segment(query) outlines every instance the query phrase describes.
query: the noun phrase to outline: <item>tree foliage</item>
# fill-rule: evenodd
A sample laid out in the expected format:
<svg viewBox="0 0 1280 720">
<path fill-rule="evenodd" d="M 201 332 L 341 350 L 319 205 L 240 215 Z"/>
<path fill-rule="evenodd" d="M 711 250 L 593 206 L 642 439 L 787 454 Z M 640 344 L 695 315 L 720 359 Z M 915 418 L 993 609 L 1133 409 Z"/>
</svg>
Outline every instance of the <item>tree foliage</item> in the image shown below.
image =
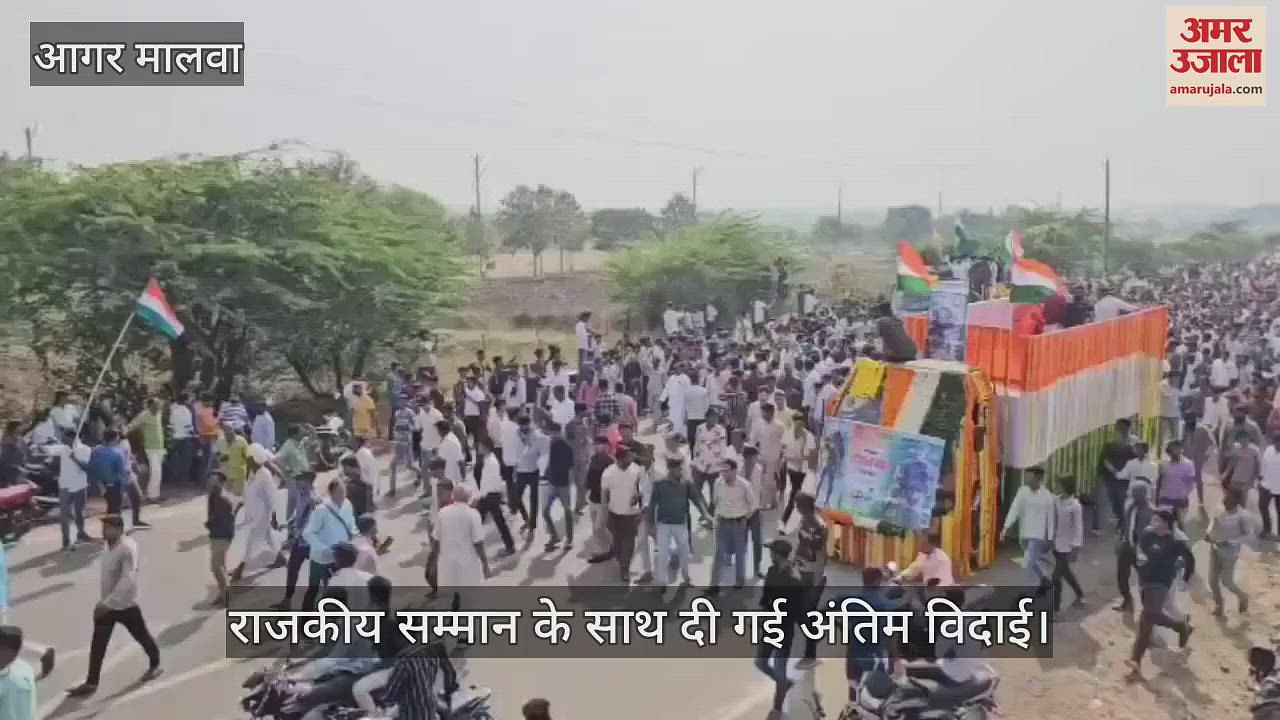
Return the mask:
<svg viewBox="0 0 1280 720">
<path fill-rule="evenodd" d="M 856 242 L 864 238 L 864 230 L 859 224 L 844 222 L 835 216 L 827 215 L 818 218 L 811 231 L 811 237 L 815 242 L 830 243 Z"/>
<path fill-rule="evenodd" d="M 891 242 L 905 241 L 914 243 L 930 239 L 933 232 L 932 217 L 928 208 L 917 205 L 892 207 L 887 210 L 884 222 L 881 229 L 881 234 L 884 239 Z"/>
<path fill-rule="evenodd" d="M 673 231 L 656 243 L 635 246 L 609 260 L 608 269 L 615 291 L 613 297 L 641 315 L 651 324 L 657 324 L 667 302 L 696 306 L 714 299 L 722 310 L 735 316 L 745 311 L 752 300 L 772 296 L 773 267 L 779 259 L 789 259 L 789 254 L 784 248 L 772 243 L 753 221 L 726 215 L 714 221 Z"/>
<path fill-rule="evenodd" d="M 691 200 L 683 193 L 675 193 L 667 202 L 661 212 L 662 226 L 665 231 L 669 232 L 697 224 L 696 208 Z"/>
<path fill-rule="evenodd" d="M 381 188 L 347 160 L 286 165 L 277 161 L 218 158 L 106 165 L 58 175 L 33 166 L 10 174 L 0 195 L 0 256 L 11 282 L 1 288 L 8 302 L 29 325 L 35 353 L 53 370 L 52 356 L 70 359 L 76 383 L 90 382 L 149 275 L 159 278 L 188 331 L 179 343 L 164 343 L 153 332 L 131 331 L 110 375 L 112 383 L 135 382 L 144 371 L 170 370 L 176 387 L 194 379 L 225 394 L 249 369 L 269 360 L 289 365 L 307 388 L 324 395 L 364 369 L 375 350 L 409 335 L 450 303 L 462 274 L 439 203 L 411 190 Z M 148 367 L 129 366 L 140 357 Z"/>
<path fill-rule="evenodd" d="M 1012 228 L 1022 229 L 1025 256 L 1046 263 L 1065 275 L 1088 276 L 1125 269 L 1141 274 L 1152 274 L 1164 266 L 1179 263 L 1202 263 L 1245 260 L 1254 257 L 1268 247 L 1267 242 L 1248 233 L 1242 222 L 1214 223 L 1182 240 L 1156 243 L 1147 231 L 1161 227 L 1150 223 L 1134 226 L 1113 226 L 1108 243 L 1104 221 L 1098 210 L 1086 209 L 1070 213 L 1052 209 L 1016 207 L 997 213 L 977 213 L 962 211 L 958 216 L 969 234 L 981 244 L 988 255 L 1003 256 L 1005 237 Z"/>
<path fill-rule="evenodd" d="M 582 249 L 589 228 L 580 205 L 572 193 L 540 185 L 536 189 L 521 184 L 508 193 L 501 202 L 496 221 L 502 235 L 502 245 L 511 250 L 528 250 L 534 258 L 534 275 L 540 272 L 542 254 L 552 246 L 559 247 L 561 251 Z"/>
<path fill-rule="evenodd" d="M 591 234 L 595 241 L 595 247 L 600 250 L 611 250 L 621 245 L 653 237 L 658 228 L 658 220 L 645 208 L 604 208 L 591 213 Z"/>
</svg>

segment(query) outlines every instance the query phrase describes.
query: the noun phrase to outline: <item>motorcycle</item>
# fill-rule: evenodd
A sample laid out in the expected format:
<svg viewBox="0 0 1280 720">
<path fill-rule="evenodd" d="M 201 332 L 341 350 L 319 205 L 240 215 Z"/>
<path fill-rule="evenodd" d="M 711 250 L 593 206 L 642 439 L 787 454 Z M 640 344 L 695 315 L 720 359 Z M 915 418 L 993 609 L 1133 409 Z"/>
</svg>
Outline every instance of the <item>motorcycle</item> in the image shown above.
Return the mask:
<svg viewBox="0 0 1280 720">
<path fill-rule="evenodd" d="M 330 470 L 336 467 L 342 456 L 349 451 L 351 444 L 351 434 L 345 427 L 344 421 L 334 413 L 326 413 L 319 425 L 304 424 L 301 428 L 302 444 L 309 461 L 318 471 Z"/>
<path fill-rule="evenodd" d="M 966 681 L 956 682 L 949 679 L 935 664 L 908 666 L 905 677 L 896 679 L 882 671 L 872 672 L 865 677 L 853 705 L 860 720 L 986 720 L 998 710 L 995 696 L 1000 677 L 992 667 L 986 666 Z"/>
<path fill-rule="evenodd" d="M 294 710 L 292 701 L 309 691 L 313 683 L 294 679 L 292 673 L 307 661 L 293 662 L 282 658 L 263 670 L 252 673 L 242 686 L 249 691 L 241 700 L 241 707 L 252 720 L 298 720 L 303 715 Z M 474 686 L 458 687 L 450 694 L 437 677 L 435 692 L 438 714 L 450 720 L 493 720 L 490 699 L 492 692 L 489 688 Z M 395 716 L 395 709 L 383 707 L 385 697 L 381 691 L 375 691 L 372 698 L 383 710 L 372 715 L 350 704 L 328 706 L 324 711 L 325 720 L 387 720 Z"/>
<path fill-rule="evenodd" d="M 35 483 L 23 480 L 10 486 L 0 489 L 0 541 L 8 543 L 16 542 L 32 528 L 35 523 L 47 515 L 50 509 L 49 499 L 38 496 L 39 488 Z M 57 501 L 53 500 L 52 505 L 56 506 Z"/>
<path fill-rule="evenodd" d="M 44 445 L 33 444 L 28 446 L 26 460 L 23 467 L 23 475 L 25 479 L 37 486 L 39 497 L 52 500 L 55 505 L 59 495 L 58 480 L 60 460 L 56 457 L 51 456 Z"/>
</svg>

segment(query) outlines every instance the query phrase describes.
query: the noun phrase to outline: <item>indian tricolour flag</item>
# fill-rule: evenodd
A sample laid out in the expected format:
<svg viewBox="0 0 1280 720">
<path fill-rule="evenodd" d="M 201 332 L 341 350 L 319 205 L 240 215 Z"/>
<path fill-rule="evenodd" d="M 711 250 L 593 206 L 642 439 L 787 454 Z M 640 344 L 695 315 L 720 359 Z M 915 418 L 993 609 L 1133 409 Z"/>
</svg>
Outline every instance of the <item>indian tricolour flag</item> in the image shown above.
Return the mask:
<svg viewBox="0 0 1280 720">
<path fill-rule="evenodd" d="M 1021 230 L 1013 229 L 1007 234 L 1005 246 L 1006 252 L 1012 260 L 1018 260 L 1024 257 L 1023 244 L 1023 234 Z"/>
<path fill-rule="evenodd" d="M 1011 283 L 1010 302 L 1017 304 L 1037 304 L 1059 292 L 1061 281 L 1052 268 L 1045 264 L 1037 261 L 1023 258 L 1014 261 L 1011 273 Z"/>
<path fill-rule="evenodd" d="M 900 242 L 898 249 L 897 272 L 897 281 L 898 289 L 906 295 L 929 295 L 935 280 L 917 250 L 907 242 Z"/>
<path fill-rule="evenodd" d="M 184 327 L 168 302 L 162 288 L 153 277 L 148 282 L 147 286 L 138 298 L 135 311 L 139 319 L 173 341 L 177 339 L 184 333 Z"/>
</svg>

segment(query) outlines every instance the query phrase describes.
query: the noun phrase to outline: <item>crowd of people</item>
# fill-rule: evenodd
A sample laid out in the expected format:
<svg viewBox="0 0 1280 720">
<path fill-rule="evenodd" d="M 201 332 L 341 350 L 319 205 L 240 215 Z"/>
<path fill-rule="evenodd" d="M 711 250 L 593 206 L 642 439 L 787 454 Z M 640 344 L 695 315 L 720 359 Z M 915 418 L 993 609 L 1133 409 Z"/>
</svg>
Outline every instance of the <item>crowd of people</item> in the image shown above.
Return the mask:
<svg viewBox="0 0 1280 720">
<path fill-rule="evenodd" d="M 828 529 L 817 508 L 819 445 L 827 412 L 858 358 L 907 361 L 918 351 L 884 301 L 829 310 L 770 314 L 770 304 L 752 304 L 747 315 L 724 323 L 714 307 L 669 307 L 655 336 L 621 338 L 607 347 L 587 311 L 578 318 L 573 364 L 558 347 L 538 348 L 527 362 L 478 354 L 451 382 L 440 377 L 433 355 L 410 372 L 393 362 L 382 383 L 352 382 L 343 392 L 344 421 L 353 438 L 335 476 L 318 489 L 316 461 L 295 425 L 278 430 L 269 404 L 191 391 L 165 402 L 152 398 L 134 417 L 123 417 L 105 400 L 81 409 L 65 392 L 28 428 L 10 423 L 0 444 L 0 479 L 20 478 L 27 448 L 36 445 L 57 459 L 63 546 L 68 553 L 90 540 L 83 513 L 91 487 L 104 495 L 102 593 L 95 609 L 88 677 L 72 694 L 93 694 L 113 627 L 123 624 L 149 657 L 148 679 L 160 673 L 160 656 L 137 603 L 138 548 L 128 534 L 147 527 L 143 508 L 171 484 L 207 487 L 210 567 L 223 604 L 229 588 L 262 568 L 287 568 L 282 609 L 291 607 L 304 566 L 308 577 L 301 607 L 310 609 L 333 588 L 381 587 L 380 560 L 391 544 L 377 529 L 378 497 L 412 488 L 421 499 L 430 549 L 424 576 L 455 610 L 492 574 L 484 525 L 494 524 L 505 557 L 536 537 L 540 518 L 545 552 L 570 552 L 577 540 L 591 563 L 616 563 L 619 581 L 666 586 L 694 583 L 689 569 L 695 522 L 709 533 L 715 548 L 707 593 L 761 583 L 765 600 L 784 592 L 813 607 L 825 586 Z M 1095 495 L 1077 497 L 1081 478 L 1049 478 L 1033 467 L 1005 515 L 1005 534 L 1017 529 L 1029 582 L 1051 594 L 1060 610 L 1067 585 L 1080 606 L 1087 598 L 1071 566 L 1086 537 L 1115 527 L 1118 611 L 1133 611 L 1132 575 L 1138 575 L 1140 621 L 1129 664 L 1137 674 L 1155 627 L 1171 627 L 1185 647 L 1193 628 L 1177 606 L 1178 592 L 1197 569 L 1187 531 L 1192 506 L 1206 523 L 1214 613 L 1226 613 L 1222 589 L 1235 594 L 1237 612 L 1246 612 L 1249 598 L 1234 580 L 1239 548 L 1258 533 L 1251 510 L 1261 513 L 1261 537 L 1271 536 L 1274 505 L 1280 532 L 1280 326 L 1274 260 L 1247 263 L 1179 269 L 1136 283 L 1083 285 L 1040 308 L 1041 320 L 1069 325 L 1123 314 L 1157 298 L 1171 306 L 1171 321 L 1157 453 L 1137 438 L 1129 419 L 1119 419 L 1099 461 Z M 953 588 L 952 564 L 935 536 L 926 533 L 919 558 L 895 578 L 879 567 L 864 570 L 862 597 L 876 608 L 891 604 L 878 589 L 891 581 Z M 390 644 L 308 701 L 310 710 L 344 691 L 369 704 L 374 685 L 389 681 Z M 849 682 L 892 663 L 895 648 L 857 643 L 850 647 Z M 773 713 L 780 713 L 788 688 L 785 651 L 763 648 L 756 666 L 778 684 Z M 1203 476 L 1210 465 L 1225 489 L 1221 509 L 1206 504 Z M 953 656 L 943 659 L 958 678 L 973 669 Z M 227 552 L 242 533 L 245 553 L 232 564 Z M 814 663 L 817 651 L 808 643 L 800 667 Z M 390 457 L 385 474 L 374 452 L 385 447 Z"/>
</svg>

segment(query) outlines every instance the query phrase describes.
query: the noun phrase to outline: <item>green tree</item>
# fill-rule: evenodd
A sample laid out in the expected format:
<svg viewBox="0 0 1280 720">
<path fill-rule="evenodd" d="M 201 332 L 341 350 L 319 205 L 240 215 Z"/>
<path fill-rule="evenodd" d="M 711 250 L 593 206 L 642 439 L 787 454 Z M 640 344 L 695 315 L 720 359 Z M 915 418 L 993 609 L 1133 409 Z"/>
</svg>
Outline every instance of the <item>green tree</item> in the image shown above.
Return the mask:
<svg viewBox="0 0 1280 720">
<path fill-rule="evenodd" d="M 641 208 L 604 208 L 593 212 L 590 219 L 591 225 L 591 234 L 595 239 L 595 248 L 602 250 L 608 250 L 639 240 L 653 237 L 658 227 L 658 220 L 648 210 Z"/>
<path fill-rule="evenodd" d="M 12 304 L 26 309 L 36 355 L 60 356 L 74 368 L 72 380 L 82 385 L 94 374 L 149 275 L 160 279 L 188 330 L 180 342 L 164 343 L 152 333 L 130 332 L 109 378 L 118 385 L 133 382 L 147 369 L 127 366 L 141 357 L 150 370 L 170 370 L 175 387 L 194 379 L 224 394 L 251 369 L 279 360 L 296 370 L 299 380 L 316 394 L 327 394 L 364 369 L 374 350 L 410 334 L 453 300 L 462 272 L 440 211 L 397 190 L 384 191 L 343 157 L 328 162 L 286 165 L 276 161 L 227 158 L 106 165 L 62 175 L 31 169 L 0 195 L 0 257 L 21 280 L 5 288 Z"/>
<path fill-rule="evenodd" d="M 858 224 L 844 222 L 835 216 L 827 215 L 818 218 L 813 227 L 810 234 L 814 242 L 827 243 L 856 242 L 864 236 L 864 229 Z"/>
<path fill-rule="evenodd" d="M 634 246 L 609 260 L 608 270 L 614 289 L 614 298 L 635 311 L 651 325 L 656 325 L 667 302 L 697 306 L 714 298 L 721 306 L 721 310 L 735 317 L 746 310 L 754 299 L 772 296 L 773 270 L 778 259 L 788 259 L 790 255 L 785 248 L 770 242 L 753 221 L 726 215 L 714 221 L 673 231 L 658 242 Z"/>
<path fill-rule="evenodd" d="M 928 208 L 917 205 L 892 207 L 887 210 L 885 219 L 881 231 L 882 237 L 887 241 L 893 242 L 906 241 L 914 243 L 932 239 L 933 232 L 932 217 Z"/>
<path fill-rule="evenodd" d="M 571 193 L 541 185 L 535 189 L 521 184 L 508 193 L 501 202 L 496 221 L 503 238 L 502 245 L 511 250 L 528 250 L 533 257 L 533 272 L 535 276 L 543 272 L 541 259 L 544 252 L 554 245 L 561 249 L 561 264 L 563 269 L 563 250 L 581 249 L 587 230 L 586 221 L 579 204 Z"/>
<path fill-rule="evenodd" d="M 683 193 L 674 193 L 661 211 L 662 225 L 663 229 L 668 232 L 696 224 L 697 220 L 696 208 L 690 199 Z"/>
</svg>

